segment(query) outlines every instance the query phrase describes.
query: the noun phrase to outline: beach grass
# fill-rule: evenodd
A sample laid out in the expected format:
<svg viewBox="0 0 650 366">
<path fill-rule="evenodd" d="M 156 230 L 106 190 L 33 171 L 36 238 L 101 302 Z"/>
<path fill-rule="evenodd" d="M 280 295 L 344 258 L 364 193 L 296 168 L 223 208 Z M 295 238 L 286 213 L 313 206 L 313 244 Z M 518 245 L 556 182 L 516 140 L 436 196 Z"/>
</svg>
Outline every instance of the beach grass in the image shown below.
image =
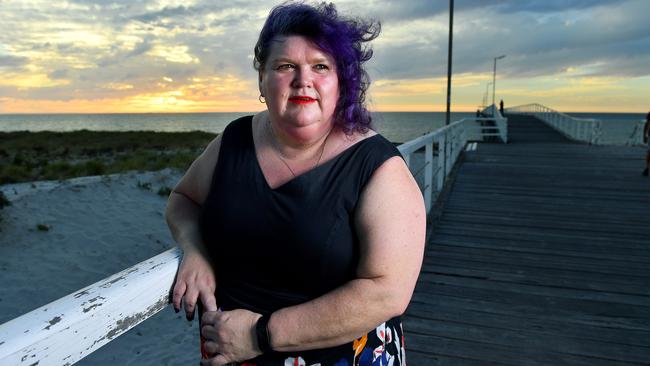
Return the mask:
<svg viewBox="0 0 650 366">
<path fill-rule="evenodd" d="M 16 183 L 45 180 L 57 180 L 85 176 L 112 174 L 127 171 L 150 171 L 171 168 L 186 170 L 193 161 L 216 135 L 211 133 L 197 131 L 191 132 L 153 132 L 147 131 L 111 132 L 82 130 L 70 132 L 0 132 L 0 184 Z"/>
</svg>

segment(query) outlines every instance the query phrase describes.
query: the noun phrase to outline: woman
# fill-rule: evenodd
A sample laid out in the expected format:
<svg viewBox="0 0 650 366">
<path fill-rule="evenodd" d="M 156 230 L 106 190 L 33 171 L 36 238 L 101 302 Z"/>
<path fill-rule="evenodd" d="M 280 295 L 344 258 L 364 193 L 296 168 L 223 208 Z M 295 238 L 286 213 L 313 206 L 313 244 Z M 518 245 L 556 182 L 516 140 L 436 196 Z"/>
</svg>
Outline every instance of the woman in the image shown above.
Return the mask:
<svg viewBox="0 0 650 366">
<path fill-rule="evenodd" d="M 271 10 L 255 48 L 255 66 L 259 75 L 260 101 L 264 100 L 268 110 L 233 121 L 191 166 L 170 197 L 166 216 L 173 236 L 185 252 L 173 291 L 173 304 L 177 312 L 184 306 L 188 319 L 192 319 L 197 302 L 203 303 L 202 332 L 207 357 L 201 365 L 222 365 L 234 362 L 249 365 L 337 365 L 404 364 L 404 346 L 400 318 L 411 298 L 422 261 L 425 231 L 425 214 L 422 195 L 398 151 L 387 140 L 369 129 L 371 118 L 363 103 L 369 80 L 361 65 L 373 54 L 361 44 L 377 37 L 380 25 L 339 17 L 333 5 L 321 4 L 315 7 L 299 3 L 286 3 Z"/>
</svg>

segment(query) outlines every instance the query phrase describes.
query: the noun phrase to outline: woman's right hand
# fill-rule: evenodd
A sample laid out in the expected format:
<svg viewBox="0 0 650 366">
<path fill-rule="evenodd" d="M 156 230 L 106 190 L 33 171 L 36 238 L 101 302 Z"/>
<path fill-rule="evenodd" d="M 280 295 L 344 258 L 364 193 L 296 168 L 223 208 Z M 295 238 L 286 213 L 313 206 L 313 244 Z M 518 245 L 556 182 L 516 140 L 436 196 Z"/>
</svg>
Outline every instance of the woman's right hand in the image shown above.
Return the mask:
<svg viewBox="0 0 650 366">
<path fill-rule="evenodd" d="M 177 274 L 175 283 L 172 294 L 172 301 L 175 311 L 179 312 L 182 306 L 184 307 L 188 321 L 193 321 L 197 300 L 200 300 L 203 306 L 204 311 L 216 311 L 217 307 L 215 295 L 216 285 L 216 281 L 214 271 L 209 261 L 198 250 L 189 250 L 184 253 L 182 261 Z"/>
</svg>

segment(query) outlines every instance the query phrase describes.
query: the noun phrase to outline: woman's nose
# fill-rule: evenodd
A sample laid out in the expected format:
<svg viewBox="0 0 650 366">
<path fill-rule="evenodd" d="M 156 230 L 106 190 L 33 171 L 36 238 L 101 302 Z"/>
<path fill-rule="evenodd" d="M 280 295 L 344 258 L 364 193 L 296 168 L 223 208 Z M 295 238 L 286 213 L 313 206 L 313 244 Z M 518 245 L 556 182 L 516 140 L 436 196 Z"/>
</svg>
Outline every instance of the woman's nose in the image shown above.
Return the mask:
<svg viewBox="0 0 650 366">
<path fill-rule="evenodd" d="M 297 70 L 294 75 L 295 75 L 292 84 L 295 88 L 312 87 L 312 82 L 313 82 L 311 73 L 307 70 L 297 69 Z"/>
</svg>

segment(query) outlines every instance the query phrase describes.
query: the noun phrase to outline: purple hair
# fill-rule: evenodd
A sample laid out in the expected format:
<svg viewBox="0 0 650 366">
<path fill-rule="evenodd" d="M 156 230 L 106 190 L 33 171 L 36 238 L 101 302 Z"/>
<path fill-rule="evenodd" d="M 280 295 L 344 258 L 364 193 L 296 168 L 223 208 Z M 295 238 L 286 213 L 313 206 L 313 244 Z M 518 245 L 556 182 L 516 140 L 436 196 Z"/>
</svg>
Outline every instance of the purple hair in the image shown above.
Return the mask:
<svg viewBox="0 0 650 366">
<path fill-rule="evenodd" d="M 263 69 L 268 58 L 272 40 L 277 36 L 297 35 L 306 37 L 335 59 L 339 85 L 339 97 L 335 111 L 335 122 L 347 132 L 357 131 L 366 132 L 371 126 L 372 118 L 365 105 L 365 95 L 371 80 L 361 65 L 372 57 L 373 52 L 371 48 L 363 44 L 376 38 L 380 34 L 381 24 L 377 21 L 369 21 L 339 16 L 334 5 L 323 2 L 314 7 L 300 2 L 286 2 L 272 9 L 262 29 L 254 50 L 254 66 L 256 70 Z"/>
</svg>

